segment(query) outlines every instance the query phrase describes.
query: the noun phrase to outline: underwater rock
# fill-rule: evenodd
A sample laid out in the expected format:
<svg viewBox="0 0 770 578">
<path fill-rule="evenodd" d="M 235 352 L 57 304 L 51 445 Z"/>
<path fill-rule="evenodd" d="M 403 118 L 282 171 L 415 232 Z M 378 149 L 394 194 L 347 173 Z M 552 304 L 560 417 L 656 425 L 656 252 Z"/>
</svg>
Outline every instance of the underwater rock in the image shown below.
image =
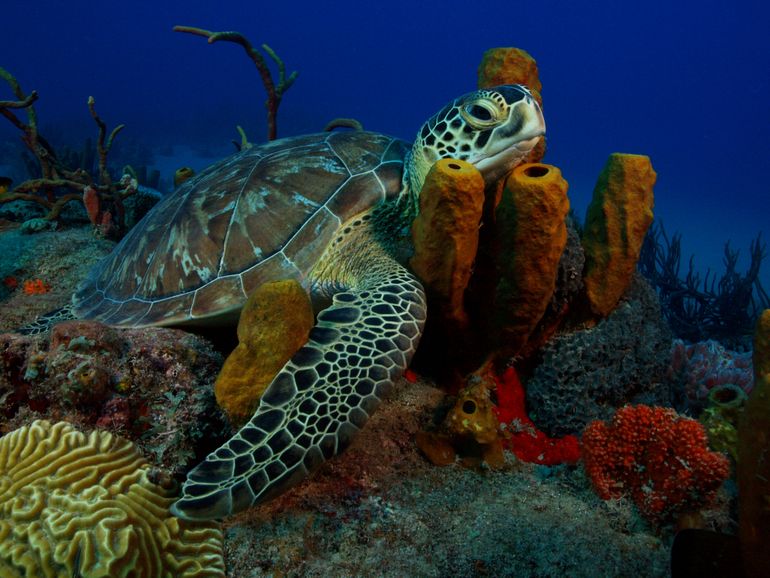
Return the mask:
<svg viewBox="0 0 770 578">
<path fill-rule="evenodd" d="M 250 296 L 242 310 L 237 331 L 239 344 L 226 360 L 215 384 L 215 393 L 218 404 L 226 413 L 234 425 L 240 426 L 252 416 L 266 387 L 270 384 L 277 373 L 299 348 L 307 342 L 309 333 L 314 323 L 312 306 L 306 292 L 296 280 L 286 280 L 262 284 Z"/>
<path fill-rule="evenodd" d="M 81 432 L 68 423 L 37 420 L 0 438 L 0 575 L 6 578 L 51 577 L 115 578 L 134 576 L 151 576 L 161 578 L 224 578 L 223 535 L 216 523 L 182 521 L 172 516 L 168 510 L 178 494 L 171 476 L 150 466 L 131 442 L 105 431 Z"/>
<path fill-rule="evenodd" d="M 544 314 L 554 294 L 560 261 L 567 241 L 567 231 L 565 219 L 569 209 L 567 194 L 568 185 L 558 168 L 543 164 L 526 164 L 517 166 L 506 181 L 502 196 L 496 210 L 496 227 L 500 245 L 498 263 L 500 275 L 495 298 L 496 320 L 500 329 L 501 349 L 514 356 L 527 341 Z"/>
<path fill-rule="evenodd" d="M 420 211 L 412 226 L 415 253 L 410 262 L 411 267 L 424 284 L 430 298 L 438 304 L 442 317 L 456 327 L 463 327 L 467 322 L 463 299 L 471 274 L 478 246 L 479 227 L 484 201 L 484 181 L 480 172 L 471 164 L 464 161 L 452 159 L 441 159 L 432 166 L 426 177 L 420 196 Z"/>
<path fill-rule="evenodd" d="M 614 153 L 609 158 L 595 185 L 592 200 L 588 208 L 582 241 L 586 258 L 584 281 L 591 312 L 598 317 L 606 317 L 613 310 L 631 282 L 646 232 L 653 219 L 653 187 L 657 178 L 648 156 Z"/>
<path fill-rule="evenodd" d="M 752 578 L 766 576 L 770 563 L 770 493 L 770 461 L 767 456 L 770 445 L 770 308 L 761 314 L 755 330 L 753 362 L 755 377 L 754 387 L 746 403 L 738 429 L 738 465 L 737 474 L 739 497 L 740 538 L 744 564 L 748 576 Z"/>
<path fill-rule="evenodd" d="M 542 350 L 542 360 L 532 376 L 526 383 L 527 405 L 530 417 L 540 429 L 552 436 L 580 433 L 590 420 L 609 419 L 616 409 L 627 403 L 646 403 L 652 405 L 670 405 L 672 395 L 667 373 L 670 357 L 671 333 L 662 317 L 656 293 L 637 272 L 632 278 L 632 284 L 624 299 L 609 316 L 591 328 L 562 333 L 553 338 Z"/>
<path fill-rule="evenodd" d="M 15 334 L 0 334 L 0 414 L 5 418 L 4 431 L 27 422 L 30 416 L 39 416 L 104 428 L 135 441 L 152 460 L 175 474 L 184 471 L 226 433 L 224 418 L 216 404 L 213 392 L 214 378 L 221 364 L 221 357 L 201 338 L 178 330 L 162 328 L 116 329 L 96 322 L 73 321 L 57 324 L 49 335 L 23 336 Z"/>
</svg>

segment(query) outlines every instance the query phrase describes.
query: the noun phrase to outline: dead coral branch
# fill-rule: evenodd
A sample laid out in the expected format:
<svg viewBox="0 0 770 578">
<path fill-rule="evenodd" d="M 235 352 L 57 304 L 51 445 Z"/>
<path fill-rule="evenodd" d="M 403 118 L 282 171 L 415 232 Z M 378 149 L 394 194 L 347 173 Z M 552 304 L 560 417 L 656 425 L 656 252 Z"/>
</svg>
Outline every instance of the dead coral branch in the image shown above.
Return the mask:
<svg viewBox="0 0 770 578">
<path fill-rule="evenodd" d="M 95 111 L 95 100 L 89 96 L 88 108 L 99 130 L 97 149 L 99 160 L 98 184 L 89 172 L 82 167 L 70 169 L 59 160 L 54 150 L 38 132 L 37 119 L 34 103 L 38 98 L 38 92 L 32 91 L 29 95 L 25 95 L 16 78 L 4 69 L 0 67 L 0 78 L 6 81 L 17 100 L 0 101 L 0 113 L 22 132 L 21 138 L 27 149 L 33 154 L 39 165 L 41 177 L 26 180 L 11 190 L 0 194 L 0 204 L 18 200 L 35 203 L 46 209 L 45 220 L 57 221 L 67 202 L 81 200 L 86 205 L 86 191 L 93 191 L 90 202 L 92 206 L 86 208 L 89 216 L 99 215 L 98 222 L 91 218 L 92 222 L 102 234 L 120 238 L 124 232 L 123 200 L 137 191 L 135 180 L 124 178 L 117 183 L 113 183 L 107 168 L 107 157 L 115 137 L 125 125 L 116 126 L 108 135 L 106 125 Z M 27 113 L 27 123 L 19 118 L 14 111 L 23 110 Z"/>
<path fill-rule="evenodd" d="M 275 62 L 278 68 L 278 83 L 276 84 L 264 57 L 241 33 L 233 31 L 214 32 L 194 27 L 180 25 L 172 27 L 174 31 L 206 37 L 209 44 L 219 41 L 228 41 L 238 44 L 243 47 L 249 57 L 257 68 L 267 93 L 267 98 L 265 105 L 267 110 L 268 140 L 275 140 L 277 136 L 277 114 L 283 95 L 291 86 L 297 77 L 298 72 L 294 71 L 287 77 L 284 63 L 266 43 L 261 45 L 262 50 Z"/>
</svg>

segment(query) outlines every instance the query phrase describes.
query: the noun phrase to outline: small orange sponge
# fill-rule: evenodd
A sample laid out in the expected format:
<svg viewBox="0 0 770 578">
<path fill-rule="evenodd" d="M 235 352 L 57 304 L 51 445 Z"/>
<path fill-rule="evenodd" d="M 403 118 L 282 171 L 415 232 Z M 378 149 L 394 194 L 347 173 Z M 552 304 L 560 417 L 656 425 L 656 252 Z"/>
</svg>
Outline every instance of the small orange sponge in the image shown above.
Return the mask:
<svg viewBox="0 0 770 578">
<path fill-rule="evenodd" d="M 234 425 L 239 426 L 252 416 L 263 392 L 283 366 L 300 347 L 306 343 L 314 321 L 313 311 L 308 295 L 296 280 L 285 280 L 263 284 L 252 293 L 243 308 L 237 330 L 239 344 L 226 360 L 215 384 L 215 397 Z"/>
<path fill-rule="evenodd" d="M 592 200 L 588 208 L 582 243 L 586 257 L 584 280 L 591 311 L 597 316 L 605 317 L 611 313 L 630 284 L 647 230 L 653 219 L 653 187 L 657 178 L 648 156 L 614 153 L 609 158 L 595 185 Z"/>
<path fill-rule="evenodd" d="M 497 231 L 500 242 L 498 265 L 501 277 L 496 290 L 495 306 L 502 324 L 502 340 L 505 349 L 514 354 L 524 345 L 545 312 L 555 290 L 559 262 L 567 242 L 566 216 L 569 209 L 567 194 L 568 185 L 557 167 L 540 163 L 518 165 L 507 179 L 501 200 L 496 210 Z"/>
</svg>

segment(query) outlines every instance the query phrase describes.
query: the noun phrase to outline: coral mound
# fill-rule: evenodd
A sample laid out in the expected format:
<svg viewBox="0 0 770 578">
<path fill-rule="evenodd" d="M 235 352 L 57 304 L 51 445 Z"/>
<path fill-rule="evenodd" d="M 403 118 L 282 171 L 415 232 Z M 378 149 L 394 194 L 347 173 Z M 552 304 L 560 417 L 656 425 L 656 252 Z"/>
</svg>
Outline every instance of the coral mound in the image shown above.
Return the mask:
<svg viewBox="0 0 770 578">
<path fill-rule="evenodd" d="M 639 405 L 624 407 L 618 410 L 609 423 L 596 421 L 588 425 L 583 436 L 583 454 L 586 471 L 600 497 L 607 499 L 629 494 L 644 517 L 653 522 L 667 522 L 679 514 L 697 511 L 710 503 L 719 487 L 729 474 L 729 462 L 725 456 L 708 450 L 706 435 L 702 425 L 695 420 L 678 415 L 673 409 Z"/>
<path fill-rule="evenodd" d="M 170 478 L 151 468 L 130 442 L 103 431 L 95 431 L 87 435 L 65 422 L 53 424 L 40 420 L 12 432 L 0 439 L 0 575 L 5 578 L 24 577 L 46 578 L 79 576 L 83 578 L 120 577 L 170 578 L 183 577 L 224 577 L 222 534 L 216 525 L 184 522 L 170 515 L 168 509 L 176 498 Z"/>
</svg>

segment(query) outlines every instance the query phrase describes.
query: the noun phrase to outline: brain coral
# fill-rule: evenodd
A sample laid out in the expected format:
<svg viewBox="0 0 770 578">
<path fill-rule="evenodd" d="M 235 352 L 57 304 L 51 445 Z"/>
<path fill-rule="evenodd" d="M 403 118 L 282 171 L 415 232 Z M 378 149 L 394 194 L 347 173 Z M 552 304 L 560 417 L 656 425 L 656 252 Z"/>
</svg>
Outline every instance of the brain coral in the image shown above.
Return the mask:
<svg viewBox="0 0 770 578">
<path fill-rule="evenodd" d="M 212 524 L 186 523 L 170 515 L 168 509 L 176 497 L 169 479 L 155 472 L 130 442 L 101 430 L 86 435 L 65 422 L 35 421 L 0 438 L 0 576 L 5 578 L 26 577 L 46 578 L 79 576 L 83 578 L 118 577 L 172 578 L 181 577 L 224 577 L 222 532 Z"/>
<path fill-rule="evenodd" d="M 587 423 L 596 419 L 609 419 L 616 409 L 627 403 L 644 403 L 663 406 L 672 405 L 671 385 L 666 378 L 666 370 L 669 364 L 672 336 L 661 315 L 660 308 L 655 292 L 640 275 L 635 274 L 630 289 L 612 314 L 592 328 L 559 335 L 544 348 L 542 361 L 526 385 L 527 405 L 530 417 L 540 429 L 555 437 L 582 432 Z"/>
</svg>

